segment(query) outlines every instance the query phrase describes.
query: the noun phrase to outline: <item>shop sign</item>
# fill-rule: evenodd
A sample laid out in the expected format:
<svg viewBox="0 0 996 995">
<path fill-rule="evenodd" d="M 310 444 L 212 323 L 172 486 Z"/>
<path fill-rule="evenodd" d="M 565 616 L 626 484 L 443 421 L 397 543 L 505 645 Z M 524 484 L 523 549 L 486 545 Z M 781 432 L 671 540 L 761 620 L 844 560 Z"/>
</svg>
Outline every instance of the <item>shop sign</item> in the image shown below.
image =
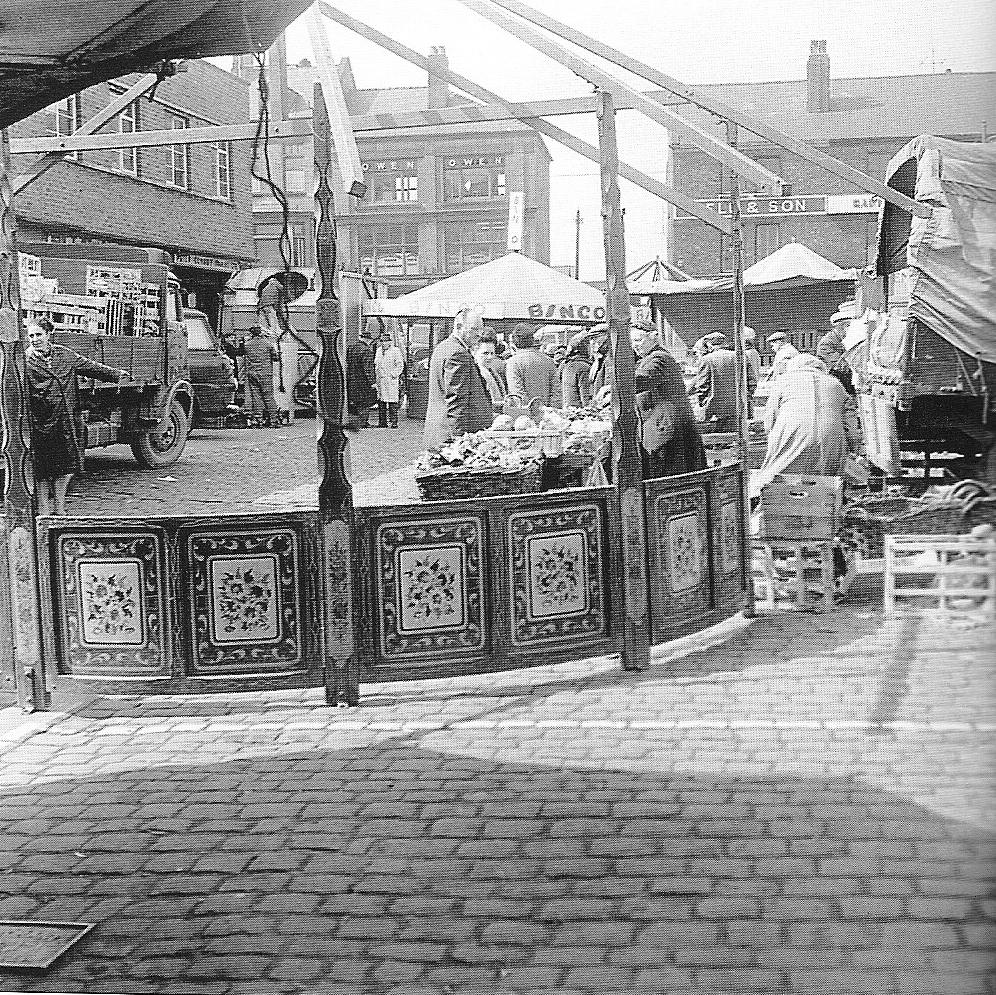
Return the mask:
<svg viewBox="0 0 996 995">
<path fill-rule="evenodd" d="M 500 155 L 470 157 L 453 157 L 445 160 L 445 164 L 446 168 L 504 166 L 504 155 Z"/>
<path fill-rule="evenodd" d="M 534 303 L 527 306 L 530 319 L 539 320 L 585 321 L 600 322 L 604 321 L 606 316 L 606 310 L 603 306 L 546 304 L 542 303 Z"/>
<path fill-rule="evenodd" d="M 366 172 L 371 170 L 376 171 L 400 171 L 408 173 L 414 173 L 418 171 L 419 162 L 416 160 L 405 159 L 407 160 L 391 160 L 362 162 L 362 170 Z"/>
<path fill-rule="evenodd" d="M 174 265 L 230 273 L 235 272 L 239 267 L 234 261 L 203 255 L 187 253 L 173 253 Z"/>
<path fill-rule="evenodd" d="M 521 251 L 523 238 L 524 204 L 524 193 L 520 191 L 510 191 L 509 196 L 509 214 L 507 248 L 509 252 Z"/>
<path fill-rule="evenodd" d="M 876 195 L 866 194 L 857 194 L 853 195 L 827 195 L 826 200 L 826 214 L 871 213 L 878 213 L 883 198 Z"/>
<path fill-rule="evenodd" d="M 740 199 L 741 220 L 751 221 L 792 216 L 817 216 L 831 214 L 862 213 L 877 213 L 881 198 L 867 194 L 848 195 L 823 195 L 780 197 L 753 197 Z M 732 210 L 729 198 L 697 199 L 697 203 L 708 207 L 723 217 L 731 217 Z M 691 220 L 693 216 L 679 211 L 676 220 Z"/>
</svg>

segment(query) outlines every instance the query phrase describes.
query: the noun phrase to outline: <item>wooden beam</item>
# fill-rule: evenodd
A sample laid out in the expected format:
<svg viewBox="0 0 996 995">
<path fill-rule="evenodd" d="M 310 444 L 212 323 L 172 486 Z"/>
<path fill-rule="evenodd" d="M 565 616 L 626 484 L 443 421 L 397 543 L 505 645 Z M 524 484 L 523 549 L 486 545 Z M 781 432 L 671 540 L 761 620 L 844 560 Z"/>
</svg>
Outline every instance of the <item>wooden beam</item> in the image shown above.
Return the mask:
<svg viewBox="0 0 996 995">
<path fill-rule="evenodd" d="M 451 84 L 473 98 L 508 110 L 513 118 L 521 121 L 532 129 L 595 163 L 601 162 L 598 150 L 588 143 L 538 117 L 521 117 L 511 112 L 510 105 L 495 93 L 450 70 L 445 75 Z M 727 236 L 731 233 L 729 222 L 714 211 L 634 168 L 620 163 L 619 173 L 629 181 L 658 197 L 688 212 Z M 428 60 L 420 54 L 326 3 L 320 2 L 318 6 L 324 14 L 364 38 L 428 72 Z"/>
<path fill-rule="evenodd" d="M 739 151 L 729 147 L 725 142 L 640 93 L 587 60 L 581 58 L 528 25 L 512 18 L 506 11 L 490 7 L 484 0 L 458 0 L 465 6 L 543 54 L 553 59 L 593 85 L 621 100 L 627 98 L 640 113 L 682 137 L 746 179 L 772 191 L 777 195 L 782 193 L 782 179 Z"/>
<path fill-rule="evenodd" d="M 363 197 L 367 188 L 339 77 L 325 29 L 325 24 L 316 7 L 312 6 L 304 13 L 312 50 L 330 124 L 337 165 L 346 193 L 359 198 Z"/>
<path fill-rule="evenodd" d="M 256 128 L 255 123 L 125 133 L 115 133 L 83 136 L 79 131 L 74 136 L 13 139 L 11 143 L 12 155 L 39 152 L 67 153 L 72 152 L 129 148 L 162 147 L 211 143 L 222 141 L 253 140 Z M 280 122 L 271 127 L 270 138 L 274 140 L 290 140 L 312 136 L 312 121 L 306 118 Z"/>
<path fill-rule="evenodd" d="M 622 583 L 624 608 L 623 669 L 639 670 L 648 667 L 650 658 L 649 641 L 650 628 L 647 568 L 647 539 L 640 430 L 635 398 L 635 359 L 630 334 L 630 305 L 626 279 L 624 226 L 617 175 L 618 160 L 613 99 L 610 93 L 602 92 L 602 106 L 598 119 L 602 205 L 606 275 L 606 307 L 613 358 L 612 400 L 613 420 L 612 456 L 613 466 L 613 483 L 618 495 L 622 548 Z"/>
<path fill-rule="evenodd" d="M 705 95 L 657 69 L 532 8 L 518 0 L 490 0 L 495 4 L 628 71 L 643 78 L 670 93 L 744 129 L 850 182 L 919 217 L 930 217 L 929 207 L 901 194 L 884 183 L 815 148 L 776 129 L 740 109 Z"/>
<path fill-rule="evenodd" d="M 155 86 L 158 78 L 155 73 L 145 75 L 123 93 L 119 95 L 76 130 L 76 135 L 83 136 L 91 135 L 110 121 L 130 104 Z M 64 159 L 68 153 L 56 150 L 52 150 L 38 159 L 24 172 L 18 175 L 12 185 L 15 196 L 55 165 Z M 11 142 L 12 154 L 17 143 Z"/>
</svg>

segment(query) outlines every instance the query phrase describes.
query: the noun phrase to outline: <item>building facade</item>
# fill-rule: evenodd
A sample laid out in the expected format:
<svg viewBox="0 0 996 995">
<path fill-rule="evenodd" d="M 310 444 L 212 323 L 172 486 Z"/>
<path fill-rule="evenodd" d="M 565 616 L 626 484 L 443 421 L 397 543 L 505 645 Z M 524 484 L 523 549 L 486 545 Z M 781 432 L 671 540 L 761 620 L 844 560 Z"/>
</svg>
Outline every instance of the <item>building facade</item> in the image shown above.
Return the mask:
<svg viewBox="0 0 996 995">
<path fill-rule="evenodd" d="M 510 192 L 522 191 L 524 204 L 522 252 L 549 265 L 550 243 L 549 216 L 550 157 L 541 136 L 517 123 L 493 122 L 357 133 L 357 145 L 367 184 L 367 195 L 359 201 L 336 191 L 341 266 L 391 279 L 392 294 L 404 293 L 503 255 L 507 251 Z M 288 197 L 290 212 L 288 238 L 292 265 L 313 266 L 312 144 L 309 139 L 271 148 L 271 173 Z M 432 74 L 424 88 L 357 89 L 348 59 L 338 65 L 349 114 L 363 116 L 448 106 L 456 102 L 448 86 Z M 265 183 L 253 184 L 257 256 L 263 265 L 281 265 L 282 213 Z M 286 117 L 310 117 L 309 101 L 315 77 L 315 70 L 307 62 L 287 67 L 288 86 L 278 100 Z M 449 66 L 444 48 L 432 50 L 429 62 L 443 69 Z M 271 73 L 279 73 L 279 65 L 271 62 Z"/>
<path fill-rule="evenodd" d="M 996 73 L 936 73 L 902 77 L 833 79 L 825 40 L 812 41 L 806 80 L 695 87 L 698 91 L 737 107 L 781 131 L 821 149 L 861 171 L 882 181 L 889 159 L 911 139 L 925 133 L 966 141 L 986 140 L 986 122 L 996 122 Z M 757 188 L 743 184 L 744 266 L 749 266 L 787 243 L 800 242 L 842 267 L 863 267 L 874 260 L 878 201 L 847 181 L 740 129 L 738 148 L 791 185 L 791 194 L 773 199 Z M 671 261 L 695 277 L 732 272 L 732 250 L 729 240 L 702 222 L 677 212 L 670 226 Z M 672 145 L 675 185 L 679 190 L 724 212 L 729 212 L 730 173 L 699 149 L 679 143 Z M 723 136 L 713 119 L 682 107 L 683 115 Z"/>
<path fill-rule="evenodd" d="M 220 292 L 231 273 L 254 260 L 248 142 L 77 152 L 60 161 L 17 195 L 18 237 L 25 241 L 99 241 L 164 249 L 172 254 L 183 287 L 214 320 Z M 245 123 L 249 118 L 249 87 L 245 81 L 209 62 L 187 61 L 182 72 L 159 82 L 152 94 L 140 97 L 97 133 L 196 128 L 202 126 Z M 11 130 L 11 138 L 70 135 L 140 78 L 132 75 L 87 89 L 18 123 Z M 14 156 L 13 171 L 17 175 L 34 156 Z"/>
</svg>

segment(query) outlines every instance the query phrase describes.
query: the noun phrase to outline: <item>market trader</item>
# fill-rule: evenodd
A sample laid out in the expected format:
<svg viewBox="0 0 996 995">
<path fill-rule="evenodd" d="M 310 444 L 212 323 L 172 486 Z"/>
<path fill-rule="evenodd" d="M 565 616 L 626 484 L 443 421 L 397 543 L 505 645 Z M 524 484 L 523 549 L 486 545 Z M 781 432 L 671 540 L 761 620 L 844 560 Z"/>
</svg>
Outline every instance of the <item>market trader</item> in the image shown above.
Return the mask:
<svg viewBox="0 0 996 995">
<path fill-rule="evenodd" d="M 53 507 L 57 515 L 66 515 L 65 501 L 72 475 L 82 473 L 86 434 L 78 393 L 78 376 L 83 376 L 104 382 L 118 383 L 130 376 L 127 371 L 114 369 L 89 359 L 64 346 L 53 344 L 51 338 L 53 327 L 48 320 L 30 321 L 26 328 L 28 345 L 24 353 L 31 427 L 33 465 L 40 515 L 50 515 Z"/>
<path fill-rule="evenodd" d="M 493 404 L 473 355 L 484 328 L 481 310 L 464 304 L 456 313 L 451 334 L 434 348 L 430 359 L 427 408 L 423 434 L 426 449 L 437 449 L 459 436 L 489 428 L 494 418 Z"/>
<path fill-rule="evenodd" d="M 518 323 L 513 330 L 513 340 L 517 351 L 506 363 L 505 371 L 509 394 L 518 396 L 525 405 L 536 397 L 547 407 L 562 408 L 562 392 L 560 371 L 555 361 L 540 349 L 531 326 L 525 323 Z"/>
<path fill-rule="evenodd" d="M 262 424 L 276 427 L 280 421 L 274 393 L 273 364 L 279 357 L 277 346 L 271 339 L 263 335 L 262 329 L 258 326 L 253 326 L 244 344 L 244 354 L 246 362 L 246 399 L 252 416 L 261 420 Z"/>
</svg>

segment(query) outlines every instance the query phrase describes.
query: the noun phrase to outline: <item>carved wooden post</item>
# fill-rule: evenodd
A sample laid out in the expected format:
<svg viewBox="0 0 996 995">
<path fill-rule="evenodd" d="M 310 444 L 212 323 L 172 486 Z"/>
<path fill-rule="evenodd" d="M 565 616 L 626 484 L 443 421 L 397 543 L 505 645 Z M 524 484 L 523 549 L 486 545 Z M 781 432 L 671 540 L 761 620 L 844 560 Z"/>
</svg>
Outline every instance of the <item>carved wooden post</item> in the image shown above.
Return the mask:
<svg viewBox="0 0 996 995">
<path fill-rule="evenodd" d="M 743 336 L 745 321 L 745 308 L 743 274 L 742 227 L 740 204 L 740 180 L 738 174 L 730 170 L 730 189 L 732 244 L 734 279 L 733 289 L 734 301 L 734 349 L 736 358 L 737 446 L 742 476 L 743 538 L 741 549 L 744 565 L 743 573 L 746 599 L 745 614 L 749 617 L 753 616 L 755 606 L 751 564 L 752 550 L 748 485 L 749 479 L 749 467 L 747 437 L 747 413 L 750 408 L 746 394 L 746 357 Z M 726 120 L 727 139 L 729 144 L 735 147 L 737 140 L 737 124 Z"/>
<path fill-rule="evenodd" d="M 608 92 L 602 92 L 598 120 L 606 273 L 607 314 L 613 353 L 613 479 L 619 498 L 623 550 L 623 594 L 625 613 L 623 663 L 624 669 L 642 669 L 649 664 L 649 616 L 647 582 L 647 540 L 638 417 L 636 412 L 634 382 L 635 361 L 629 333 L 630 306 L 626 280 L 624 229 L 618 182 L 618 159 L 613 98 Z"/>
<path fill-rule="evenodd" d="M 16 247 L 13 193 L 9 178 L 9 150 L 7 129 L 0 131 L 0 493 L 3 519 L 0 552 L 4 554 L 0 566 L 0 586 L 6 588 L 8 604 L 0 594 L 0 639 L 0 651 L 12 660 L 18 702 L 26 711 L 46 707 L 47 699 L 40 634 L 41 616 L 36 554 L 31 453 L 19 301 L 19 267 Z"/>
<path fill-rule="evenodd" d="M 333 146 L 329 119 L 320 84 L 314 87 L 313 131 L 316 180 L 315 204 L 316 224 L 316 269 L 320 284 L 316 308 L 316 325 L 321 348 L 317 372 L 317 396 L 319 479 L 319 514 L 324 555 L 323 584 L 323 646 L 327 702 L 337 705 L 356 705 L 358 698 L 358 675 L 353 624 L 352 569 L 353 510 L 348 441 L 343 428 L 345 400 L 345 338 L 337 269 L 335 208 L 330 178 L 333 168 Z"/>
</svg>

